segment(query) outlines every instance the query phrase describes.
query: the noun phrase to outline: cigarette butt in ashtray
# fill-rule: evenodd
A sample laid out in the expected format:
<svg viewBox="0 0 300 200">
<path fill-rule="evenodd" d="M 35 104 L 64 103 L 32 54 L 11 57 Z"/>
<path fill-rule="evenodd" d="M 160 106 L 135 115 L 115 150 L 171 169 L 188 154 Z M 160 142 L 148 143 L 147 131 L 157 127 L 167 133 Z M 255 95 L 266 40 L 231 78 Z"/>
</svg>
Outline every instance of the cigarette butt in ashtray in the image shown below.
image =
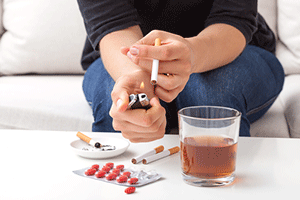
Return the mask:
<svg viewBox="0 0 300 200">
<path fill-rule="evenodd" d="M 157 83 L 158 70 L 159 64 L 159 60 L 155 59 L 153 59 L 152 68 L 151 79 L 151 83 L 152 85 L 156 85 Z M 155 46 L 161 46 L 161 40 L 160 38 L 156 38 L 155 42 Z"/>
<path fill-rule="evenodd" d="M 145 158 L 149 156 L 154 155 L 163 151 L 164 149 L 164 147 L 165 146 L 161 145 L 157 147 L 152 150 L 141 155 L 135 158 L 134 158 L 131 160 L 133 164 L 136 164 L 140 162 Z"/>
<path fill-rule="evenodd" d="M 171 148 L 160 153 L 144 158 L 142 162 L 143 164 L 147 164 L 160 159 L 176 153 L 180 151 L 178 150 L 180 150 L 178 146 Z"/>
<path fill-rule="evenodd" d="M 100 148 L 101 146 L 102 145 L 98 142 L 87 136 L 80 132 L 77 132 L 76 136 L 78 137 L 85 142 L 91 145 L 92 146 L 97 147 L 95 148 Z"/>
</svg>

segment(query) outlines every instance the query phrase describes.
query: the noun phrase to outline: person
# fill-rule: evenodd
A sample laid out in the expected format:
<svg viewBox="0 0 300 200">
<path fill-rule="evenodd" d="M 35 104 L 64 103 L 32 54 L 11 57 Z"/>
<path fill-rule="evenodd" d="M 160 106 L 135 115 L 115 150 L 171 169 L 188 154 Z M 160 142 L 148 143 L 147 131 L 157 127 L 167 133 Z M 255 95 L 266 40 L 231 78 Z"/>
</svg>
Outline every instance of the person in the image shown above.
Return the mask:
<svg viewBox="0 0 300 200">
<path fill-rule="evenodd" d="M 87 33 L 87 38 L 82 57 L 82 66 L 86 70 L 83 83 L 83 91 L 93 111 L 94 121 L 92 130 L 96 132 L 111 132 L 120 131 L 124 137 L 133 142 L 147 142 L 162 138 L 166 134 L 174 131 L 178 125 L 177 118 L 177 111 L 184 107 L 205 105 L 224 106 L 238 109 L 242 114 L 240 129 L 240 136 L 250 136 L 250 124 L 260 118 L 270 107 L 282 89 L 284 78 L 283 68 L 274 54 L 275 50 L 275 36 L 261 15 L 257 12 L 257 0 L 146 0 L 103 0 L 99 1 L 91 0 L 78 0 L 79 7 L 84 20 Z M 146 93 L 150 100 L 151 108 L 147 110 L 143 109 L 128 110 L 129 94 Z M 150 84 L 152 59 L 160 60 L 156 88 Z M 156 38 L 161 38 L 161 46 L 153 46 Z M 140 82 L 144 82 L 144 88 L 140 88 Z"/>
</svg>

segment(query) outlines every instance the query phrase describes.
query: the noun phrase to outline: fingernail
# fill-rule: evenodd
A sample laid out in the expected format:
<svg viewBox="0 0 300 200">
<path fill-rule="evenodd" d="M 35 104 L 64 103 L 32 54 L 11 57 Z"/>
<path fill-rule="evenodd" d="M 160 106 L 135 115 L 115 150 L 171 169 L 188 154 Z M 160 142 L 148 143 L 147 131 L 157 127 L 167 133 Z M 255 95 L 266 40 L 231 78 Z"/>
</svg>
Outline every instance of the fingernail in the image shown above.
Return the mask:
<svg viewBox="0 0 300 200">
<path fill-rule="evenodd" d="M 130 51 L 127 52 L 127 57 L 130 59 L 132 59 L 132 53 L 131 55 Z"/>
<path fill-rule="evenodd" d="M 131 48 L 130 49 L 130 53 L 133 55 L 138 55 L 139 53 L 139 49 L 138 49 L 134 47 L 133 47 Z"/>
<path fill-rule="evenodd" d="M 119 99 L 117 102 L 117 106 L 118 110 L 122 105 L 123 103 L 122 99 Z"/>
</svg>

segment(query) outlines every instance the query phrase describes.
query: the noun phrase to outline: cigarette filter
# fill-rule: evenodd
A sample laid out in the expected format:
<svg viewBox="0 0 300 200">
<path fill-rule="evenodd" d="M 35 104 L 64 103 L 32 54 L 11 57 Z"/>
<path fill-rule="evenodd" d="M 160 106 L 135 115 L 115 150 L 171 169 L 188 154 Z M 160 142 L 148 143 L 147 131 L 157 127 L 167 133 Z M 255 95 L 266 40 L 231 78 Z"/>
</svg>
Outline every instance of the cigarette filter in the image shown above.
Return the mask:
<svg viewBox="0 0 300 200">
<path fill-rule="evenodd" d="M 154 155 L 163 151 L 164 150 L 164 146 L 161 145 L 157 147 L 152 150 L 141 155 L 137 157 L 132 159 L 132 163 L 135 164 L 139 163 L 140 162 L 145 158 L 149 156 Z"/>
<path fill-rule="evenodd" d="M 174 147 L 170 149 L 169 149 L 157 154 L 144 158 L 142 162 L 143 164 L 147 164 L 160 159 L 176 153 L 179 152 L 179 147 L 177 146 L 175 147 Z"/>
<path fill-rule="evenodd" d="M 159 64 L 159 60 L 155 59 L 153 59 L 152 69 L 151 78 L 151 83 L 152 85 L 156 85 L 157 83 L 158 70 Z M 155 46 L 161 46 L 161 40 L 160 38 L 156 38 L 155 42 Z"/>
</svg>

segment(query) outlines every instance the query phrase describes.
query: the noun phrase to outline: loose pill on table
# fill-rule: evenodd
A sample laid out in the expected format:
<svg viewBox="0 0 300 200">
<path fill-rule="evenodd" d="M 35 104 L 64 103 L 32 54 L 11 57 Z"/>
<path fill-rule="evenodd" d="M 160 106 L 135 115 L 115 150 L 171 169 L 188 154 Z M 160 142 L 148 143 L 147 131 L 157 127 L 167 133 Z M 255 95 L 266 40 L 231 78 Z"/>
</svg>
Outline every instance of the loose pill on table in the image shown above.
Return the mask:
<svg viewBox="0 0 300 200">
<path fill-rule="evenodd" d="M 129 194 L 134 193 L 136 188 L 134 187 L 129 187 L 125 189 L 125 193 Z"/>
</svg>

